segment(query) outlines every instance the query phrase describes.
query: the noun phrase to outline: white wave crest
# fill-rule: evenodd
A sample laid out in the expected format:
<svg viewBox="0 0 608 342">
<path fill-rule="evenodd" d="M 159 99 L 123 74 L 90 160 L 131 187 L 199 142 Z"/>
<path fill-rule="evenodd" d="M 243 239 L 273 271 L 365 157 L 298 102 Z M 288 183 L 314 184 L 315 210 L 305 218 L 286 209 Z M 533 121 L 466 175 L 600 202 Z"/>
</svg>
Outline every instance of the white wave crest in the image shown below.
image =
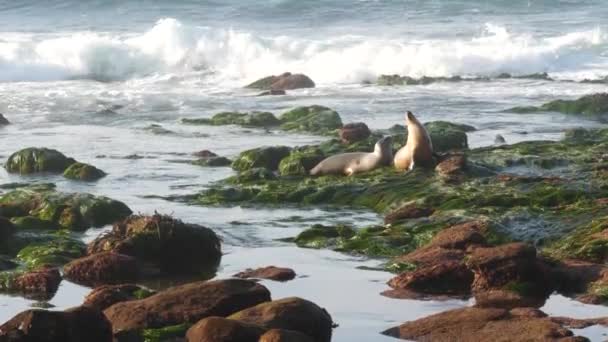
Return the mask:
<svg viewBox="0 0 608 342">
<path fill-rule="evenodd" d="M 353 36 L 329 37 L 325 40 L 311 40 L 300 37 L 262 37 L 248 32 L 187 26 L 174 19 L 160 19 L 153 28 L 142 34 L 121 35 L 95 32 L 79 32 L 50 37 L 31 35 L 9 35 L 0 42 L 0 81 L 37 81 L 88 78 L 105 81 L 118 80 L 166 74 L 212 74 L 215 81 L 230 84 L 242 84 L 264 76 L 288 71 L 305 73 L 321 84 L 350 83 L 372 80 L 380 74 L 400 74 L 414 77 L 427 76 L 490 76 L 505 72 L 518 75 L 542 72 L 563 73 L 575 78 L 578 72 L 588 78 L 591 70 L 602 70 L 598 66 L 607 65 L 604 55 L 607 38 L 600 28 L 550 37 L 535 37 L 530 34 L 513 34 L 503 27 L 488 23 L 480 36 L 457 40 L 421 40 L 405 37 L 399 40 L 384 40 L 371 37 Z"/>
</svg>

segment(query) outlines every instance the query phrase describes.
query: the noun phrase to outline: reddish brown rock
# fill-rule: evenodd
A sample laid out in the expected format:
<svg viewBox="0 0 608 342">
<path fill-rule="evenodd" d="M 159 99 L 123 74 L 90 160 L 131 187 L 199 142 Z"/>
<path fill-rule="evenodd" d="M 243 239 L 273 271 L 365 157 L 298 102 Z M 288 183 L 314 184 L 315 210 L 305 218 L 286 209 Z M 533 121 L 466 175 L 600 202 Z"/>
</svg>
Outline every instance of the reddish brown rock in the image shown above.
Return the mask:
<svg viewBox="0 0 608 342">
<path fill-rule="evenodd" d="M 475 293 L 476 307 L 513 309 L 523 307 L 528 307 L 541 308 L 545 303 L 547 299 L 543 296 L 528 296 L 513 291 L 500 289 L 493 290 L 489 290 L 484 292 L 479 292 Z"/>
<path fill-rule="evenodd" d="M 105 317 L 102 312 L 93 308 L 83 306 L 60 312 L 61 311 L 27 310 L 17 315 L 0 327 L 0 341 L 45 342 L 80 342 L 84 341 L 91 342 L 112 342 L 112 330 L 110 324 Z"/>
<path fill-rule="evenodd" d="M 196 282 L 170 288 L 144 299 L 117 303 L 107 308 L 104 312 L 112 324 L 114 331 L 124 330 L 128 331 L 146 328 L 157 328 L 186 323 L 195 323 L 204 318 L 214 316 L 224 317 L 239 311 L 270 300 L 270 293 L 265 287 L 252 281 L 237 279 L 229 279 L 204 282 Z"/>
<path fill-rule="evenodd" d="M 470 287 L 473 280 L 473 274 L 462 261 L 447 261 L 428 266 L 420 267 L 413 271 L 400 274 L 389 281 L 388 285 L 396 289 L 407 289 L 422 293 L 432 294 L 453 295 L 460 295 L 470 293 Z"/>
<path fill-rule="evenodd" d="M 287 72 L 277 76 L 269 76 L 258 80 L 246 86 L 248 88 L 258 89 L 265 90 L 287 90 L 303 88 L 314 88 L 315 84 L 308 76 L 301 74 L 292 74 Z"/>
<path fill-rule="evenodd" d="M 464 251 L 456 249 L 449 249 L 433 246 L 425 246 L 405 255 L 395 258 L 394 261 L 398 263 L 407 263 L 416 265 L 418 267 L 431 267 L 446 262 L 461 262 L 466 255 Z"/>
<path fill-rule="evenodd" d="M 257 342 L 264 333 L 265 329 L 259 326 L 229 319 L 221 317 L 209 317 L 199 321 L 187 331 L 186 338 L 188 342 Z"/>
<path fill-rule="evenodd" d="M 435 168 L 435 171 L 442 177 L 448 180 L 452 181 L 456 181 L 461 180 L 464 176 L 464 172 L 467 166 L 467 160 L 465 154 L 456 154 L 448 157 L 439 162 Z"/>
<path fill-rule="evenodd" d="M 572 332 L 547 318 L 543 318 L 526 315 L 522 315 L 521 311 L 512 313 L 505 309 L 489 308 L 463 308 L 444 312 L 406 323 L 383 332 L 386 335 L 408 340 L 442 342 L 454 341 L 471 342 L 489 341 L 502 342 L 545 341 L 583 341 L 587 339 L 574 337 Z"/>
<path fill-rule="evenodd" d="M 271 329 L 260 337 L 259 342 L 315 342 L 312 338 L 302 333 L 295 331 L 286 330 L 278 329 Z"/>
<path fill-rule="evenodd" d="M 90 285 L 113 284 L 135 281 L 139 275 L 137 260 L 133 257 L 111 252 L 98 253 L 74 260 L 64 266 L 64 276 L 73 282 Z"/>
<path fill-rule="evenodd" d="M 423 217 L 427 217 L 433 214 L 435 210 L 431 208 L 425 207 L 421 207 L 415 204 L 407 204 L 395 210 L 390 212 L 386 215 L 384 220 L 385 224 L 392 224 L 396 222 L 401 220 L 419 218 Z"/>
<path fill-rule="evenodd" d="M 52 298 L 55 294 L 62 280 L 60 273 L 56 268 L 48 267 L 43 267 L 36 270 L 23 273 L 15 273 L 15 278 L 7 280 L 7 284 L 0 284 L 0 289 L 3 285 L 7 285 L 6 291 L 19 293 L 26 297 L 41 300 L 47 300 Z"/>
<path fill-rule="evenodd" d="M 366 124 L 361 122 L 351 123 L 345 125 L 339 129 L 339 136 L 341 141 L 345 144 L 350 144 L 367 139 L 371 134 L 370 130 Z"/>
<path fill-rule="evenodd" d="M 297 331 L 307 335 L 319 342 L 327 342 L 331 341 L 333 321 L 331 317 L 326 310 L 309 301 L 300 298 L 292 297 L 265 303 L 243 310 L 230 316 L 229 318 L 247 323 L 261 326 L 268 329 L 281 329 Z"/>
<path fill-rule="evenodd" d="M 272 266 L 265 267 L 256 269 L 248 269 L 242 272 L 235 274 L 234 277 L 246 279 L 247 278 L 255 278 L 268 279 L 278 281 L 287 281 L 291 280 L 295 278 L 296 274 L 292 269 L 288 268 L 283 268 Z"/>
<path fill-rule="evenodd" d="M 486 241 L 484 235 L 488 230 L 488 223 L 484 221 L 472 221 L 452 226 L 441 231 L 434 236 L 429 245 L 452 249 L 459 249 L 464 250 L 471 246 L 480 246 L 485 245 Z"/>
<path fill-rule="evenodd" d="M 150 295 L 155 293 L 140 286 L 132 284 L 124 284 L 122 285 L 104 285 L 96 288 L 85 297 L 84 305 L 94 307 L 100 310 L 104 310 L 114 304 L 121 302 L 138 299 L 143 294 Z"/>
<path fill-rule="evenodd" d="M 551 317 L 551 320 L 563 326 L 575 329 L 583 329 L 593 325 L 597 325 L 608 326 L 608 317 L 604 317 L 587 319 L 577 319 L 566 317 Z"/>
<path fill-rule="evenodd" d="M 552 268 L 553 277 L 557 286 L 557 290 L 566 294 L 581 293 L 587 291 L 590 284 L 596 282 L 606 282 L 608 285 L 608 267 L 603 264 L 600 264 L 577 260 L 562 260 Z"/>
</svg>

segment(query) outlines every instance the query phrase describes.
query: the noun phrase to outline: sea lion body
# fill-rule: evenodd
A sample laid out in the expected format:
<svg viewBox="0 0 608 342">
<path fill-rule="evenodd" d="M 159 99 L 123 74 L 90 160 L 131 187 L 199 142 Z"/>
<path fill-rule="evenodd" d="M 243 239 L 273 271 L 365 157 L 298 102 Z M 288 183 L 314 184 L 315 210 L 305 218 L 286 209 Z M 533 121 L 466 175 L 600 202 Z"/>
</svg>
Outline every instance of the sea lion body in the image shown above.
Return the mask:
<svg viewBox="0 0 608 342">
<path fill-rule="evenodd" d="M 340 174 L 349 176 L 356 173 L 366 172 L 382 166 L 388 165 L 392 162 L 391 137 L 384 137 L 375 144 L 374 152 L 371 153 L 359 152 L 344 153 L 331 156 L 323 160 L 310 171 L 310 175 L 317 176 L 317 175 Z"/>
<path fill-rule="evenodd" d="M 416 166 L 430 168 L 434 166 L 435 162 L 433 155 L 433 148 L 431 139 L 426 129 L 417 119 L 412 113 L 408 111 L 406 117 L 406 122 L 408 131 L 408 135 L 405 147 L 403 147 L 395 154 L 394 161 L 395 168 L 399 170 L 412 170 Z"/>
</svg>

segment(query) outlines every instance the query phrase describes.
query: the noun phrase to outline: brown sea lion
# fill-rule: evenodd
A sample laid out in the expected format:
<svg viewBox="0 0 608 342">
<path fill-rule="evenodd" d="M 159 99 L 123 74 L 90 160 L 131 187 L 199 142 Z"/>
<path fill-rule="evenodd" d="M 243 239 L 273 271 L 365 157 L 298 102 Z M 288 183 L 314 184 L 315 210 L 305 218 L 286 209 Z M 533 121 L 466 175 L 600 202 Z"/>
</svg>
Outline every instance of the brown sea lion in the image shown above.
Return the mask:
<svg viewBox="0 0 608 342">
<path fill-rule="evenodd" d="M 406 115 L 406 122 L 408 134 L 406 145 L 397 151 L 394 158 L 394 164 L 397 170 L 412 170 L 416 166 L 428 168 L 434 167 L 435 161 L 433 154 L 433 149 L 432 142 L 428 133 L 425 128 L 409 110 Z"/>
<path fill-rule="evenodd" d="M 382 166 L 388 166 L 392 161 L 392 138 L 390 136 L 380 139 L 375 145 L 374 152 L 370 153 L 360 152 L 344 153 L 331 156 L 325 159 L 311 169 L 310 174 L 314 176 L 332 174 L 340 174 L 349 176 L 353 174 L 372 170 Z"/>
</svg>

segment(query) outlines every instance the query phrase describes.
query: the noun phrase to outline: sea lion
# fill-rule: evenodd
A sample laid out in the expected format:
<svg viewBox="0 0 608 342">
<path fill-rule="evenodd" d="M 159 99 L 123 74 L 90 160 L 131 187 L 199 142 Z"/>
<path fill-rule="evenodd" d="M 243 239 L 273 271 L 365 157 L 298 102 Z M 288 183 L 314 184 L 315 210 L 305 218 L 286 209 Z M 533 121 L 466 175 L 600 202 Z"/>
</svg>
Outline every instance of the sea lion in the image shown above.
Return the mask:
<svg viewBox="0 0 608 342">
<path fill-rule="evenodd" d="M 392 161 L 392 138 L 390 136 L 380 139 L 375 145 L 374 152 L 370 153 L 362 152 L 356 152 L 339 154 L 331 156 L 323 160 L 312 169 L 310 171 L 310 175 L 314 176 L 332 174 L 341 174 L 349 176 L 356 173 L 370 171 L 381 166 L 388 166 Z"/>
<path fill-rule="evenodd" d="M 432 142 L 428 133 L 425 128 L 409 110 L 406 115 L 406 122 L 408 134 L 406 145 L 397 151 L 394 158 L 394 164 L 397 170 L 412 170 L 415 165 L 427 168 L 434 167 L 435 161 L 433 154 L 433 149 Z"/>
</svg>

